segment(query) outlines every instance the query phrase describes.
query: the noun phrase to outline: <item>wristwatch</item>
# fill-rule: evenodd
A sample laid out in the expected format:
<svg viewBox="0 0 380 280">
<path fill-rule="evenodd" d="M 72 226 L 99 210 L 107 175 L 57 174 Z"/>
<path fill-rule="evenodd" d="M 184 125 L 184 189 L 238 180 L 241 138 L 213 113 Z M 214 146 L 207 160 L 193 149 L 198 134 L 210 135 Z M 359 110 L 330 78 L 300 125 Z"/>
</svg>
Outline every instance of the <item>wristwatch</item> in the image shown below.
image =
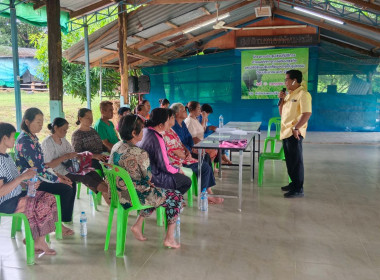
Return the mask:
<svg viewBox="0 0 380 280">
<path fill-rule="evenodd" d="M 296 126 L 292 127 L 292 130 L 299 130 L 295 127 Z"/>
</svg>

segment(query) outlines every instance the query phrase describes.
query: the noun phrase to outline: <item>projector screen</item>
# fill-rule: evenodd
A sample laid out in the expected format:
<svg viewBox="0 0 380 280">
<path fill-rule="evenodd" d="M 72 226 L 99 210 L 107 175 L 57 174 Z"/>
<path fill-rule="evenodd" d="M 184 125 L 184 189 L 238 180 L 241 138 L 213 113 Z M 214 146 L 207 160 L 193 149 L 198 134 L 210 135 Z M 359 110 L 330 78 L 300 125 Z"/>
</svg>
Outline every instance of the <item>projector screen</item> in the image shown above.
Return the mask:
<svg viewBox="0 0 380 280">
<path fill-rule="evenodd" d="M 292 48 L 288 49 L 279 49 L 257 50 L 249 50 L 241 52 L 241 99 L 278 99 L 277 95 L 285 85 L 285 72 L 292 69 L 300 70 L 303 74 L 303 81 L 308 81 L 308 66 L 309 52 L 308 48 Z"/>
</svg>

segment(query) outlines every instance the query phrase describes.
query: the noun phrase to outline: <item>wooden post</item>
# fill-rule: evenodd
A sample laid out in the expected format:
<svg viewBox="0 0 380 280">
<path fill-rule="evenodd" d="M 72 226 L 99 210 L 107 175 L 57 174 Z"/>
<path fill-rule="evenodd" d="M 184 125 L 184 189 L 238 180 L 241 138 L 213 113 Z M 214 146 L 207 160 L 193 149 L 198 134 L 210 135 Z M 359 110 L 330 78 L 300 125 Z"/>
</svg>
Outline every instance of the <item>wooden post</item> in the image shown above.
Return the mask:
<svg viewBox="0 0 380 280">
<path fill-rule="evenodd" d="M 48 31 L 48 48 L 49 70 L 49 82 L 50 104 L 50 116 L 51 120 L 57 117 L 63 117 L 62 105 L 63 97 L 62 63 L 62 45 L 61 38 L 60 15 L 60 0 L 50 0 L 46 2 L 47 17 Z"/>
<path fill-rule="evenodd" d="M 120 69 L 121 85 L 120 90 L 121 88 L 121 94 L 124 98 L 124 102 L 128 102 L 128 70 L 127 47 L 127 14 L 125 4 L 123 4 L 118 7 L 119 12 L 118 16 L 119 30 L 119 61 Z"/>
</svg>

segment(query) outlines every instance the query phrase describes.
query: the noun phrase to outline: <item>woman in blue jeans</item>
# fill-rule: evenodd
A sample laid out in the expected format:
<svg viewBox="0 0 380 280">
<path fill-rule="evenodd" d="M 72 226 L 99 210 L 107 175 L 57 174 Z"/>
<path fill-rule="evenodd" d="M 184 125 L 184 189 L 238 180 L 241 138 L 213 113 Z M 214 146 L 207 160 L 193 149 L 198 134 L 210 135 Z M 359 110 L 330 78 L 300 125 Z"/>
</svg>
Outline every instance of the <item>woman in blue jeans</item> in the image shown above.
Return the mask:
<svg viewBox="0 0 380 280">
<path fill-rule="evenodd" d="M 17 166 L 20 172 L 21 173 L 30 168 L 36 168 L 38 176 L 41 182 L 38 190 L 48 192 L 48 193 L 60 195 L 61 203 L 62 222 L 69 222 L 72 220 L 72 216 L 76 191 L 76 186 L 67 177 L 57 173 L 55 174 L 50 167 L 44 164 L 44 157 L 41 146 L 37 137 L 36 134 L 40 132 L 43 126 L 43 112 L 37 108 L 30 108 L 26 110 L 22 120 L 21 127 L 22 131 L 16 141 L 15 157 Z M 74 235 L 74 231 L 62 225 L 62 236 Z"/>
</svg>

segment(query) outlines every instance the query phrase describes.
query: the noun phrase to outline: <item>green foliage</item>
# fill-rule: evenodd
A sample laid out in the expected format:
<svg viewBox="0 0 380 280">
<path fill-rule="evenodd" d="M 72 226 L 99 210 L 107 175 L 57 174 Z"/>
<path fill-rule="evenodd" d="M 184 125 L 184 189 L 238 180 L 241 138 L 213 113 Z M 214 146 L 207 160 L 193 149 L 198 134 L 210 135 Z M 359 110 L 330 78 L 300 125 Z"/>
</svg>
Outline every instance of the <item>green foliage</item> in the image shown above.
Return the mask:
<svg viewBox="0 0 380 280">
<path fill-rule="evenodd" d="M 63 83 L 64 92 L 78 98 L 84 102 L 86 99 L 86 74 L 84 65 L 71 63 L 64 58 L 62 59 Z M 93 99 L 96 94 L 98 94 L 100 86 L 100 71 L 102 71 L 102 95 L 105 96 L 113 97 L 118 94 L 117 89 L 120 84 L 120 73 L 112 69 L 104 68 L 101 69 L 97 67 L 90 69 L 90 78 L 91 98 Z M 48 34 L 42 33 L 32 35 L 32 41 L 37 49 L 36 54 L 36 58 L 41 62 L 38 71 L 42 76 L 45 82 L 48 83 L 49 79 L 48 58 Z M 81 28 L 66 35 L 62 34 L 62 46 L 63 50 L 67 49 L 79 41 L 84 38 L 84 29 Z M 117 16 L 112 16 L 114 17 L 106 18 L 100 22 L 92 23 L 90 21 L 88 29 L 90 34 L 117 18 Z"/>
<path fill-rule="evenodd" d="M 65 92 L 84 101 L 86 100 L 86 76 L 85 69 L 83 65 L 70 63 L 64 59 L 63 62 L 63 85 Z M 120 83 L 120 77 L 119 73 L 112 69 L 105 68 L 101 68 L 96 67 L 91 69 L 90 72 L 91 98 L 93 99 L 96 94 L 98 94 L 100 87 L 100 71 L 102 71 L 102 94 L 109 97 L 113 97 L 116 95 L 115 91 Z"/>
<path fill-rule="evenodd" d="M 318 92 L 327 92 L 327 86 L 330 85 L 337 85 L 337 92 L 340 93 L 347 93 L 347 91 L 351 81 L 353 75 L 319 75 L 318 78 Z"/>
<path fill-rule="evenodd" d="M 44 28 L 35 26 L 25 23 L 17 21 L 18 37 L 18 46 L 21 47 L 29 48 L 33 48 L 33 44 L 31 41 L 31 35 L 33 34 L 37 34 L 43 31 L 43 29 Z M 12 46 L 11 37 L 11 29 L 10 18 L 0 17 L 0 45 L 8 46 Z"/>
</svg>

